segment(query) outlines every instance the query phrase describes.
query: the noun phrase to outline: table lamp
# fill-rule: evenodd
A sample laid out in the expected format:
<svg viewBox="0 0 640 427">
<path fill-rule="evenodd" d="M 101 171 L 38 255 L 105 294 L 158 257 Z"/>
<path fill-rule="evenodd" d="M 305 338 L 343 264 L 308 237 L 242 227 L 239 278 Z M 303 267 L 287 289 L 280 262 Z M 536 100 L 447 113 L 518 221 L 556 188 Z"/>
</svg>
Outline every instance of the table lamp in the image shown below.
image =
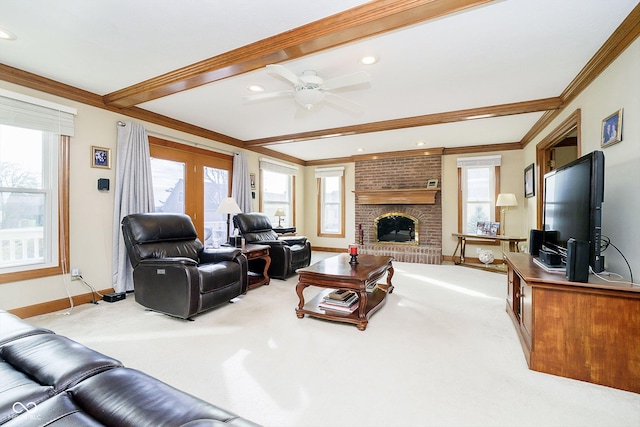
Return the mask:
<svg viewBox="0 0 640 427">
<path fill-rule="evenodd" d="M 517 200 L 515 194 L 511 193 L 500 193 L 497 198 L 496 205 L 497 207 L 501 207 L 501 230 L 502 228 L 501 234 L 506 236 L 506 210 L 510 207 L 517 206 Z"/>
<path fill-rule="evenodd" d="M 227 214 L 227 243 L 229 243 L 230 223 L 230 214 L 241 213 L 242 211 L 235 200 L 231 197 L 226 197 L 220 204 L 216 212 L 216 213 Z"/>
<path fill-rule="evenodd" d="M 275 211 L 274 216 L 279 217 L 278 228 L 282 228 L 282 223 L 281 225 L 282 220 L 282 216 L 283 218 L 285 216 L 285 212 L 284 209 L 280 208 L 279 208 Z"/>
</svg>

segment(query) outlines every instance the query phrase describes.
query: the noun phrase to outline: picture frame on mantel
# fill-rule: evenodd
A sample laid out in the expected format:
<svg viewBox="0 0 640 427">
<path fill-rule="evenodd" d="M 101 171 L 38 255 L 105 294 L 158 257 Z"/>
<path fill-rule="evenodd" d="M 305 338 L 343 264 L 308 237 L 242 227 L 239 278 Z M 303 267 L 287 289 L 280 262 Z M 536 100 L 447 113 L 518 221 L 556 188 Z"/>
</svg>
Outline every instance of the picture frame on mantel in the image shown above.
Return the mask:
<svg viewBox="0 0 640 427">
<path fill-rule="evenodd" d="M 620 109 L 607 117 L 602 121 L 601 136 L 601 147 L 604 148 L 622 141 L 622 109 Z"/>
<path fill-rule="evenodd" d="M 524 194 L 526 198 L 534 197 L 535 193 L 535 180 L 534 169 L 535 165 L 533 163 L 525 168 L 524 173 Z"/>
<path fill-rule="evenodd" d="M 438 179 L 429 179 L 427 183 L 427 189 L 436 189 L 438 186 Z"/>
</svg>

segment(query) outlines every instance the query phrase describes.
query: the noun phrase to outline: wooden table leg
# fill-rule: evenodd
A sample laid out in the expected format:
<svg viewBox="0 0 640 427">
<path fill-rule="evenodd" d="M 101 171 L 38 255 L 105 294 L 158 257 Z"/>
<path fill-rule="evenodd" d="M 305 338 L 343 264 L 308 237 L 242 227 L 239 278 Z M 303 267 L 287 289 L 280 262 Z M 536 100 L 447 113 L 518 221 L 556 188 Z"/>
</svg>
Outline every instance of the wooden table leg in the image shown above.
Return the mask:
<svg viewBox="0 0 640 427">
<path fill-rule="evenodd" d="M 310 285 L 306 284 L 304 284 L 299 282 L 296 286 L 296 292 L 299 298 L 299 304 L 297 309 L 296 310 L 296 314 L 298 318 L 302 319 L 304 316 L 304 314 L 301 310 L 303 309 L 305 303 L 303 293 L 304 289 Z"/>
<path fill-rule="evenodd" d="M 455 265 L 457 265 L 461 264 L 461 261 L 456 261 L 456 254 L 461 245 L 462 238 L 460 237 L 458 237 L 458 242 L 454 251 L 452 255 L 452 259 Z"/>
</svg>

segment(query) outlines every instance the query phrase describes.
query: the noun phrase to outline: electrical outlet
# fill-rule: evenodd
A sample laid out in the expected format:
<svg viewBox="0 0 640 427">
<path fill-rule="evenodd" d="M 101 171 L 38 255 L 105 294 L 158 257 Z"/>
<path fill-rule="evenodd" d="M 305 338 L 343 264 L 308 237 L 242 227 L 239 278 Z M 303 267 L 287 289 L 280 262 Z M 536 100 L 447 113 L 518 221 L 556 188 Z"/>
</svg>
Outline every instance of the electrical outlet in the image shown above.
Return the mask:
<svg viewBox="0 0 640 427">
<path fill-rule="evenodd" d="M 80 270 L 76 268 L 73 268 L 71 271 L 71 275 L 72 277 L 76 277 L 80 276 Z"/>
</svg>

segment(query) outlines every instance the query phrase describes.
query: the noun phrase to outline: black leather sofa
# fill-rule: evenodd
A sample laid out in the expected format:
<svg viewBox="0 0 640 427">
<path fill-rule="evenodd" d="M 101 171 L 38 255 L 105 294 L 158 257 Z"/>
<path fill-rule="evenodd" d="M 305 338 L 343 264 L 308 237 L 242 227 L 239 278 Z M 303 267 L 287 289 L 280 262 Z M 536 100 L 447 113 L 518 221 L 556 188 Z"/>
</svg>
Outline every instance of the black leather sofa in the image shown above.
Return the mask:
<svg viewBox="0 0 640 427">
<path fill-rule="evenodd" d="M 248 280 L 248 261 L 239 248 L 206 249 L 197 237 L 197 233 L 192 221 L 187 215 L 167 213 L 143 213 L 129 215 L 122 219 L 122 232 L 129 259 L 133 268 L 134 291 L 135 301 L 149 309 L 186 319 L 224 303 L 247 292 Z"/>
<path fill-rule="evenodd" d="M 131 427 L 186 426 L 190 427 L 215 426 L 256 427 L 254 423 L 170 386 L 137 370 L 126 368 L 120 362 L 46 329 L 36 327 L 5 311 L 0 310 L 0 423 L 1 427 L 64 426 L 106 426 Z"/>
<path fill-rule="evenodd" d="M 263 213 L 241 213 L 234 216 L 233 220 L 234 225 L 245 239 L 246 243 L 250 243 L 266 245 L 270 246 L 269 254 L 271 258 L 271 263 L 269 267 L 268 273 L 270 277 L 280 279 L 285 279 L 294 274 L 297 269 L 309 266 L 311 259 L 311 245 L 305 236 L 285 236 L 281 237 L 274 231 L 269 217 Z"/>
</svg>

